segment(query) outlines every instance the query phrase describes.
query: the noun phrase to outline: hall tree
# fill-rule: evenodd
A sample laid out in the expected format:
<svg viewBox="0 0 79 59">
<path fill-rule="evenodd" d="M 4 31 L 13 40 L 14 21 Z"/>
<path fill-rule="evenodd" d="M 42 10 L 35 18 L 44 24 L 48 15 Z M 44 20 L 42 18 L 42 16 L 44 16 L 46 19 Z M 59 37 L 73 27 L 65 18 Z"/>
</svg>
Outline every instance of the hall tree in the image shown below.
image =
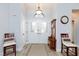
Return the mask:
<svg viewBox="0 0 79 59">
<path fill-rule="evenodd" d="M 55 50 L 56 52 L 56 19 L 53 19 L 51 22 L 51 36 L 48 37 L 48 45 L 51 50 Z"/>
</svg>

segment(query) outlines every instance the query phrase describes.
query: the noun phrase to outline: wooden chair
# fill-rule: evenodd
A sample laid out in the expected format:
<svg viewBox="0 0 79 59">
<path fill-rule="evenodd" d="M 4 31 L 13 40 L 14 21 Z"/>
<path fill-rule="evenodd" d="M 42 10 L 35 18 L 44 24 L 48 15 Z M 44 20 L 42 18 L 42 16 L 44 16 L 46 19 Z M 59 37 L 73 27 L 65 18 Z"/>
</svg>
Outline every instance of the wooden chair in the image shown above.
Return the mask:
<svg viewBox="0 0 79 59">
<path fill-rule="evenodd" d="M 62 50 L 64 47 L 63 46 L 63 42 L 66 41 L 70 41 L 68 33 L 62 33 L 61 32 L 61 54 L 63 50 Z"/>
<path fill-rule="evenodd" d="M 69 34 L 67 33 L 61 33 L 61 53 L 62 53 L 64 49 L 67 49 L 65 51 L 68 57 L 69 55 L 70 50 L 71 52 L 71 53 L 75 53 L 75 56 L 77 56 L 77 46 L 71 42 L 70 37 L 69 39 Z M 73 52 L 73 47 L 75 49 L 74 52 Z M 64 48 L 64 47 L 65 47 L 65 48 Z M 71 50 L 72 50 L 72 51 L 71 51 Z"/>
<path fill-rule="evenodd" d="M 3 55 L 5 56 L 9 54 L 14 53 L 16 57 L 16 44 L 14 36 L 14 33 L 6 33 L 5 32 L 4 37 L 3 50 Z M 11 53 L 10 50 L 7 54 L 7 50 L 8 50 L 11 49 L 12 49 Z"/>
</svg>

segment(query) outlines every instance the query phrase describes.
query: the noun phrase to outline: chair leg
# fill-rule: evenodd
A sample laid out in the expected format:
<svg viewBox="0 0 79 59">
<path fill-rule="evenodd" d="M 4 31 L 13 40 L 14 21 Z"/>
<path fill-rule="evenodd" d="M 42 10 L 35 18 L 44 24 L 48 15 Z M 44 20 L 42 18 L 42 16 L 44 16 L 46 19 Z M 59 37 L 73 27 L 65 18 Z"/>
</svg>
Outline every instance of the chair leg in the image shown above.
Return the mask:
<svg viewBox="0 0 79 59">
<path fill-rule="evenodd" d="M 67 46 L 67 56 L 69 56 L 69 48 Z"/>
<path fill-rule="evenodd" d="M 6 56 L 6 47 L 4 47 L 3 51 L 3 55 Z"/>
<path fill-rule="evenodd" d="M 75 56 L 77 56 L 77 47 L 75 47 Z"/>
<path fill-rule="evenodd" d="M 13 50 L 13 51 L 15 54 L 16 57 L 16 45 L 14 45 Z"/>
<path fill-rule="evenodd" d="M 61 54 L 63 51 L 63 44 L 61 44 Z"/>
</svg>

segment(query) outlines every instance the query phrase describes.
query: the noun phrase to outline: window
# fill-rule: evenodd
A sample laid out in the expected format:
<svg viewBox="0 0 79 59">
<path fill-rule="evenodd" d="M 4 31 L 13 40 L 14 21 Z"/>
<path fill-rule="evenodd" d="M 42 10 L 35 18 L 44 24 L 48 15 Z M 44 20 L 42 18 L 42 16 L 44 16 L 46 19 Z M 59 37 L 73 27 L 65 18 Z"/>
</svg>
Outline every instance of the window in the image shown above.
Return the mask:
<svg viewBox="0 0 79 59">
<path fill-rule="evenodd" d="M 32 31 L 39 34 L 46 32 L 46 22 L 42 21 L 38 20 L 40 21 L 36 21 L 32 22 Z"/>
</svg>

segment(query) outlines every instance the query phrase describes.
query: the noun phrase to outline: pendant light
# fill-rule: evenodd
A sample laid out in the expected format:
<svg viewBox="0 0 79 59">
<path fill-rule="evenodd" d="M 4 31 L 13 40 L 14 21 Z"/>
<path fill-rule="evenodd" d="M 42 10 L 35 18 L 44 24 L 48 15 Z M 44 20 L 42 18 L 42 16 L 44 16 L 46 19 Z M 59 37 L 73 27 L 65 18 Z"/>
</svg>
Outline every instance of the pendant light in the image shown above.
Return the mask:
<svg viewBox="0 0 79 59">
<path fill-rule="evenodd" d="M 40 5 L 39 3 L 37 9 L 35 12 L 34 16 L 37 17 L 44 17 L 43 11 L 41 10 Z"/>
</svg>

